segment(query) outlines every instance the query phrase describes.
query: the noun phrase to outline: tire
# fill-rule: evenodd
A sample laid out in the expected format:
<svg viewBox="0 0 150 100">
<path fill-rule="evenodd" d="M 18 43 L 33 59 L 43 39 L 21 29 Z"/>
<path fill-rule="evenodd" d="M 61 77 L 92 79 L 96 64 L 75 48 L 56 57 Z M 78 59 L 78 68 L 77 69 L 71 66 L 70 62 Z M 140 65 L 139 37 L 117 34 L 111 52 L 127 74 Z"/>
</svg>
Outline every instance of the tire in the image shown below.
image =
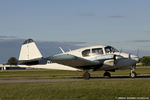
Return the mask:
<svg viewBox="0 0 150 100">
<path fill-rule="evenodd" d="M 130 72 L 130 77 L 133 78 L 135 78 L 137 74 L 135 73 L 137 72 L 132 72 L 131 74 Z"/>
<path fill-rule="evenodd" d="M 111 74 L 109 72 L 105 72 L 104 75 L 105 78 L 111 78 Z"/>
<path fill-rule="evenodd" d="M 87 80 L 90 78 L 90 73 L 86 72 L 83 74 L 83 78 Z"/>
</svg>

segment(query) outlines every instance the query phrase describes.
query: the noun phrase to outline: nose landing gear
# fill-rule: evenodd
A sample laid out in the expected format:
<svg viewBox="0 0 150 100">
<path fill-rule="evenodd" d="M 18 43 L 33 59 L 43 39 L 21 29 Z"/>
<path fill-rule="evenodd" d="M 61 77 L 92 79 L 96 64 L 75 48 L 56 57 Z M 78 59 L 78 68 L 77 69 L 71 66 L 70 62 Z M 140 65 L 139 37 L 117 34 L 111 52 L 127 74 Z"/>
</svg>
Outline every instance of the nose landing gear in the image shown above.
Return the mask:
<svg viewBox="0 0 150 100">
<path fill-rule="evenodd" d="M 135 66 L 132 66 L 131 69 L 131 71 L 129 75 L 131 78 L 135 78 L 137 75 L 135 71 Z"/>
<path fill-rule="evenodd" d="M 131 70 L 130 75 L 128 75 L 132 78 L 135 78 L 137 75 L 135 71 Z"/>
</svg>

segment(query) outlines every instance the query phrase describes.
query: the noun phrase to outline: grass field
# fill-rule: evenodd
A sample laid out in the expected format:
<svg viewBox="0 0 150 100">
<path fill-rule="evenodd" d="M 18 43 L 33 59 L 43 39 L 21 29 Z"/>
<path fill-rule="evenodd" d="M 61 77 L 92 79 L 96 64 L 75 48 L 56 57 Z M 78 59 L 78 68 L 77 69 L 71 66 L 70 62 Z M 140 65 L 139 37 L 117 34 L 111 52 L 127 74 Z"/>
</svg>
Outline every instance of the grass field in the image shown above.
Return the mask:
<svg viewBox="0 0 150 100">
<path fill-rule="evenodd" d="M 29 83 L 1 83 L 0 86 L 0 100 L 117 100 L 119 96 L 120 97 L 143 97 L 147 98 L 144 100 L 148 100 L 149 97 L 150 99 L 150 78 L 145 78 L 141 79 L 112 79 L 94 80 L 90 80 L 70 81 L 50 82 Z M 39 70 L 41 71 L 36 70 L 34 71 L 6 71 L 0 72 L 0 78 L 4 78 L 4 79 L 8 77 L 20 77 L 24 79 L 35 79 L 60 78 L 81 77 L 82 73 L 82 72 L 62 71 L 58 71 L 52 70 L 54 71 L 46 70 Z M 136 71 L 138 75 L 150 75 L 150 68 L 140 68 L 136 70 Z M 129 70 L 123 70 L 125 71 L 120 71 L 112 72 L 112 75 L 127 75 L 129 74 Z M 94 76 L 98 76 L 103 75 L 103 71 L 101 72 L 97 71 L 99 72 L 92 72 L 90 73 Z M 27 77 L 32 77 L 30 78 Z"/>
<path fill-rule="evenodd" d="M 4 84 L 0 84 L 0 100 L 115 100 L 116 97 L 149 97 L 150 99 L 150 80 L 146 80 L 144 79 L 142 80 L 89 80 L 66 82 L 61 82 L 41 83 L 22 83 Z"/>
</svg>

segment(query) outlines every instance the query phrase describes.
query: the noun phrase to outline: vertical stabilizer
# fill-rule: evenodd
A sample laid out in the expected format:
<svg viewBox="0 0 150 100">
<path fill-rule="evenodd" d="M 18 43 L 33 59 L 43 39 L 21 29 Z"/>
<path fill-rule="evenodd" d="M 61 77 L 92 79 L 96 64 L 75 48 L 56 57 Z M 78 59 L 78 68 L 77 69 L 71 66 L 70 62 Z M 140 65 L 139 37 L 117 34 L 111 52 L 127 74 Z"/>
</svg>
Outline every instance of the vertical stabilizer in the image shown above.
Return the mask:
<svg viewBox="0 0 150 100">
<path fill-rule="evenodd" d="M 37 47 L 35 43 L 32 39 L 27 39 L 29 40 L 26 40 L 23 44 L 21 48 L 19 59 L 19 61 L 31 60 L 38 59 L 42 58 L 42 55 Z"/>
</svg>

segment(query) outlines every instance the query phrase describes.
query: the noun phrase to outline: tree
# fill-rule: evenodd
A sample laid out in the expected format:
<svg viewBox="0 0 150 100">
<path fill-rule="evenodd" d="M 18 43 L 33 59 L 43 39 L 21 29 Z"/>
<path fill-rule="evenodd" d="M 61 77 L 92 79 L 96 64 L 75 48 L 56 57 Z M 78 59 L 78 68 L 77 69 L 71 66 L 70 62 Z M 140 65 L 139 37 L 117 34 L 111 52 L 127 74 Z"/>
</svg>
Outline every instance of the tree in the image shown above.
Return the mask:
<svg viewBox="0 0 150 100">
<path fill-rule="evenodd" d="M 150 56 L 144 56 L 141 60 L 142 65 L 145 66 L 150 66 Z"/>
<path fill-rule="evenodd" d="M 10 57 L 8 60 L 7 64 L 10 65 L 17 65 L 18 61 L 15 57 Z"/>
</svg>

